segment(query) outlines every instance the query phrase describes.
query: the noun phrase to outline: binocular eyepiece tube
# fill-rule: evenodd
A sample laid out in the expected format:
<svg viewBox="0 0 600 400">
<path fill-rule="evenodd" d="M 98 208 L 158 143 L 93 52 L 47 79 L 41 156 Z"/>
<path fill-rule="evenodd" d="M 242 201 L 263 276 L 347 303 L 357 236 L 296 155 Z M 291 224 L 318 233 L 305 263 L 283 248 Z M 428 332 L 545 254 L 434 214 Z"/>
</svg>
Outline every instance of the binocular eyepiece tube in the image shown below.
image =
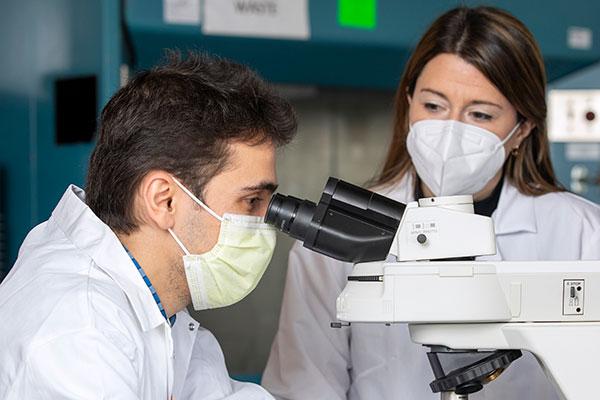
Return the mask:
<svg viewBox="0 0 600 400">
<path fill-rule="evenodd" d="M 329 178 L 318 204 L 291 196 L 274 194 L 271 200 L 264 220 L 284 233 L 303 242 L 304 246 L 310 249 L 342 261 L 354 263 L 385 260 L 397 231 L 405 208 L 404 204 L 335 178 Z"/>
<path fill-rule="evenodd" d="M 303 240 L 309 227 L 317 205 L 309 200 L 302 200 L 292 196 L 287 196 L 279 194 L 274 194 L 271 200 L 265 218 L 265 222 L 276 227 L 281 231 L 296 239 Z"/>
</svg>

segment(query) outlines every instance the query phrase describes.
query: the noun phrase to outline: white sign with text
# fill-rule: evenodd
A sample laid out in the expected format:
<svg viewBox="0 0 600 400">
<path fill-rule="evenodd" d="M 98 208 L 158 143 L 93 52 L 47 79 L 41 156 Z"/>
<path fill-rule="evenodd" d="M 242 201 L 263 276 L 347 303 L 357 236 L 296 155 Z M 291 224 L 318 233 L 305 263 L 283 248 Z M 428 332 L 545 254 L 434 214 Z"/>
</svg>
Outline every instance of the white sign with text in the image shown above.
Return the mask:
<svg viewBox="0 0 600 400">
<path fill-rule="evenodd" d="M 309 40 L 310 34 L 308 7 L 307 0 L 204 0 L 202 32 L 207 35 L 238 36 L 283 39 Z"/>
</svg>

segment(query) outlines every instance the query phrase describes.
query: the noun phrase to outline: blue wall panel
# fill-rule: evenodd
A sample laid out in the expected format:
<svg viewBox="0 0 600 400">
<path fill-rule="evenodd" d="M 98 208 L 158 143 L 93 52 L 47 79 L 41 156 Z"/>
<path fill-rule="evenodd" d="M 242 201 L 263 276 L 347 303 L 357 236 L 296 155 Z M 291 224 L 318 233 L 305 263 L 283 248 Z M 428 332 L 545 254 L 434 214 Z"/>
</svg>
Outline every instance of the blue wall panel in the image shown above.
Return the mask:
<svg viewBox="0 0 600 400">
<path fill-rule="evenodd" d="M 61 145 L 55 144 L 54 117 L 54 79 L 96 74 L 99 84 L 99 105 L 100 107 L 118 86 L 120 58 L 119 8 L 117 0 L 52 0 L 12 0 L 4 3 L 0 16 L 0 47 L 5 55 L 0 62 L 0 164 L 6 178 L 5 208 L 9 266 L 15 260 L 19 246 L 30 228 L 48 218 L 56 203 L 69 183 L 83 185 L 92 143 Z"/>
<path fill-rule="evenodd" d="M 502 0 L 490 1 L 427 0 L 409 2 L 393 0 L 378 0 L 377 26 L 372 30 L 341 27 L 337 21 L 337 0 L 309 0 L 311 35 L 310 41 L 276 40 L 202 35 L 200 26 L 167 24 L 163 20 L 162 0 L 129 0 L 127 8 L 127 20 L 135 45 L 140 67 L 145 69 L 159 61 L 165 48 L 178 47 L 183 50 L 190 49 L 209 51 L 251 65 L 267 78 L 276 82 L 366 88 L 395 88 L 405 62 L 415 44 L 430 23 L 444 11 L 462 4 L 473 5 L 488 4 L 507 9 L 525 22 L 538 40 L 545 57 L 549 78 L 555 79 L 600 59 L 600 45 L 595 41 L 590 49 L 584 50 L 567 48 L 567 29 L 571 26 L 587 27 L 593 29 L 600 29 L 600 1 L 578 0 L 566 3 L 562 0 L 534 1 Z M 548 29 L 550 20 L 552 29 Z"/>
</svg>

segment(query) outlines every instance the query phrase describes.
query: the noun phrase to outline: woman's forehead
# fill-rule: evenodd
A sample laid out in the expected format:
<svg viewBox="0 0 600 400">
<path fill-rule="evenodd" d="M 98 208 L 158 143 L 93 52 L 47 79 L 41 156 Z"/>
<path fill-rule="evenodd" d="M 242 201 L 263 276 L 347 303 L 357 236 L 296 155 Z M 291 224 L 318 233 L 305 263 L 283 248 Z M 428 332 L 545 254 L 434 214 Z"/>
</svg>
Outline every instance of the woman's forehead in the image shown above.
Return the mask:
<svg viewBox="0 0 600 400">
<path fill-rule="evenodd" d="M 435 57 L 427 63 L 417 80 L 415 91 L 426 91 L 430 93 L 445 96 L 451 101 L 488 101 L 505 105 L 510 103 L 505 97 L 489 80 L 485 75 L 474 66 L 456 55 L 443 53 Z"/>
</svg>

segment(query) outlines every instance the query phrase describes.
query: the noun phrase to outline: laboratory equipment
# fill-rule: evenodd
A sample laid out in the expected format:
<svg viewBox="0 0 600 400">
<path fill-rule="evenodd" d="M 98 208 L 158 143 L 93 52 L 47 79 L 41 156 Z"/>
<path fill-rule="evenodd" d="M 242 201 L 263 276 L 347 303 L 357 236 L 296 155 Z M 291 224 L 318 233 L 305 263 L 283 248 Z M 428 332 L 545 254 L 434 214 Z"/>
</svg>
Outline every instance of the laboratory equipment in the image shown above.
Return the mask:
<svg viewBox="0 0 600 400">
<path fill-rule="evenodd" d="M 594 89 L 553 89 L 548 92 L 548 135 L 551 142 L 553 163 L 558 179 L 569 190 L 595 202 L 600 202 L 600 121 L 599 117 L 600 109 L 600 90 Z"/>
<path fill-rule="evenodd" d="M 337 300 L 337 327 L 352 323 L 408 323 L 412 341 L 429 347 L 428 357 L 435 378 L 429 386 L 444 399 L 464 399 L 501 375 L 525 350 L 533 353 L 561 397 L 567 400 L 589 399 L 595 392 L 595 365 L 600 356 L 600 261 L 533 262 L 479 261 L 475 257 L 492 255 L 496 252 L 495 235 L 491 218 L 474 214 L 471 195 L 420 199 L 405 205 L 331 177 L 318 204 L 274 194 L 264 221 L 304 242 L 305 247 L 340 260 L 356 262 L 347 284 Z M 475 360 L 449 370 L 442 359 L 466 355 Z M 391 242 L 389 228 L 398 226 Z M 365 251 L 371 239 L 376 250 Z M 377 228 L 382 239 L 376 239 Z M 367 244 L 358 245 L 364 237 Z"/>
</svg>

